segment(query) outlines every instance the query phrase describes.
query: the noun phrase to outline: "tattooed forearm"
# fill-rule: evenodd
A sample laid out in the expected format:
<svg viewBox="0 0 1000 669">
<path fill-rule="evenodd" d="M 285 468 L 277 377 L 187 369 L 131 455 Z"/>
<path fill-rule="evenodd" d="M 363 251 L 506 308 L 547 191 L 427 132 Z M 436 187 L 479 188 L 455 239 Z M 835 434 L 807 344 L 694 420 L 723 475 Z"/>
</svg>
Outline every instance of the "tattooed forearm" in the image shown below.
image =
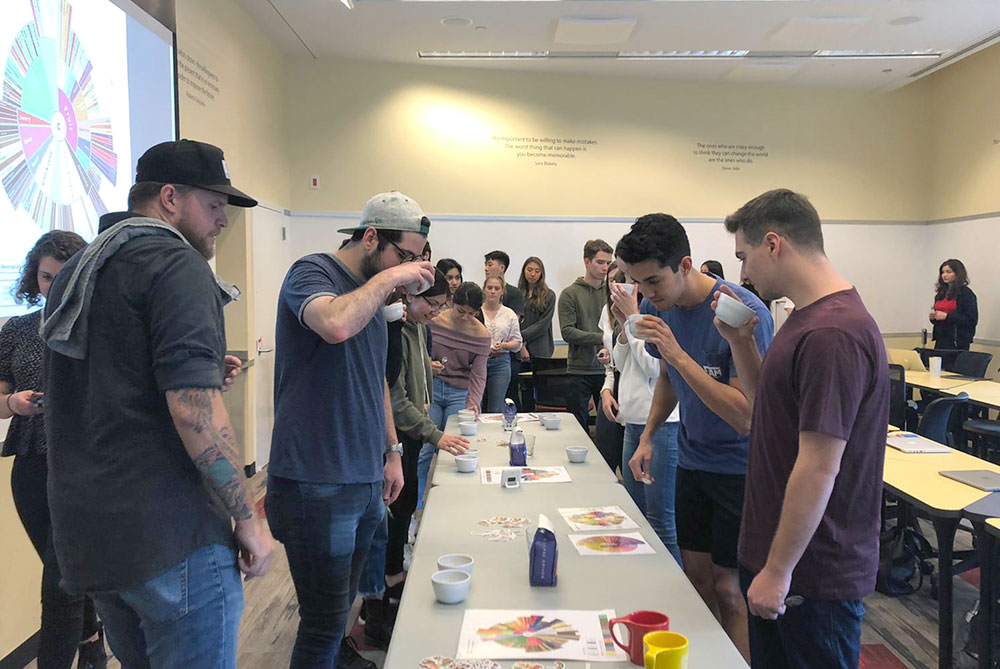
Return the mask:
<svg viewBox="0 0 1000 669">
<path fill-rule="evenodd" d="M 221 392 L 216 389 L 184 389 L 166 392 L 168 405 L 175 425 L 187 451 L 211 491 L 237 521 L 253 517 L 252 504 L 245 485 L 245 476 L 236 464 L 238 451 L 229 418 L 221 400 Z"/>
</svg>

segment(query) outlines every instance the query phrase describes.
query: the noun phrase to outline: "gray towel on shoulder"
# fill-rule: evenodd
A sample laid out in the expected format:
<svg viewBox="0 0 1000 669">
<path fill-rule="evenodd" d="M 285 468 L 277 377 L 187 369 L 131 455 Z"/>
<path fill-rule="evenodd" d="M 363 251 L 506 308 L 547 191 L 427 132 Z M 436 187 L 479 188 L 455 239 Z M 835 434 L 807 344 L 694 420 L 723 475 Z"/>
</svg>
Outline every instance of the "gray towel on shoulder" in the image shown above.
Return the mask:
<svg viewBox="0 0 1000 669">
<path fill-rule="evenodd" d="M 88 338 L 88 317 L 98 272 L 109 259 L 131 240 L 146 236 L 173 236 L 187 244 L 189 243 L 178 230 L 157 219 L 145 217 L 132 217 L 118 223 L 101 234 L 81 252 L 83 256 L 74 268 L 63 293 L 61 301 L 51 314 L 45 309 L 41 319 L 40 336 L 53 351 L 81 361 L 86 358 Z M 238 288 L 216 277 L 216 281 L 227 302 L 239 299 L 240 293 Z"/>
</svg>

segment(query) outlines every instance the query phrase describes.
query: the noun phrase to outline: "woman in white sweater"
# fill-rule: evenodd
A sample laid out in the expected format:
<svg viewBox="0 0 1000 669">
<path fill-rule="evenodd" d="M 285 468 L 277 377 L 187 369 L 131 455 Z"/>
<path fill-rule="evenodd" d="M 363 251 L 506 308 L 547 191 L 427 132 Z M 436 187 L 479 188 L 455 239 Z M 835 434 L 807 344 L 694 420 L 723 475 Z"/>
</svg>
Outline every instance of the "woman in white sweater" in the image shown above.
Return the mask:
<svg viewBox="0 0 1000 669">
<path fill-rule="evenodd" d="M 675 483 L 678 452 L 677 437 L 679 426 L 679 412 L 676 408 L 656 433 L 651 469 L 653 476 L 653 482 L 636 482 L 628 463 L 635 451 L 649 414 L 656 382 L 660 372 L 660 362 L 645 350 L 645 342 L 630 335 L 626 324 L 629 315 L 639 313 L 635 283 L 611 284 L 611 315 L 618 323 L 612 351 L 613 364 L 620 374 L 617 402 L 612 394 L 613 380 L 602 389 L 602 408 L 609 418 L 626 426 L 621 468 L 624 485 L 635 503 L 644 514 L 658 536 L 677 561 L 681 562 L 677 539 L 674 511 Z M 627 285 L 633 286 L 630 293 Z"/>
</svg>

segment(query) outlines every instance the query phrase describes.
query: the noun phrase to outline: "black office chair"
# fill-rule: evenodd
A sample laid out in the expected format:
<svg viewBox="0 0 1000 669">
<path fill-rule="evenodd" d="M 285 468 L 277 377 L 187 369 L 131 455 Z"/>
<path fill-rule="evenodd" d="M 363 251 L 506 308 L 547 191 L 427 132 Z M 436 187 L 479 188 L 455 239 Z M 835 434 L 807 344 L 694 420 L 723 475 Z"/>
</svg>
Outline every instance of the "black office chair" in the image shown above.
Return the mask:
<svg viewBox="0 0 1000 669">
<path fill-rule="evenodd" d="M 978 378 L 985 378 L 988 371 L 988 367 L 994 356 L 990 353 L 966 351 L 962 351 L 951 360 L 950 364 L 945 365 L 943 360 L 943 369 L 962 376 Z"/>
<path fill-rule="evenodd" d="M 924 365 L 929 368 L 929 359 L 932 357 L 942 357 L 942 368 L 949 371 L 952 364 L 958 355 L 966 351 L 959 349 L 944 349 L 920 347 L 913 349 L 918 352 Z"/>
<path fill-rule="evenodd" d="M 567 412 L 567 405 L 565 400 L 566 390 L 570 380 L 566 373 L 567 360 L 563 358 L 549 358 L 533 357 L 531 361 L 535 400 L 535 412 Z"/>
<path fill-rule="evenodd" d="M 931 440 L 954 447 L 955 443 L 950 431 L 950 420 L 954 409 L 963 405 L 968 401 L 968 394 L 963 392 L 956 396 L 943 396 L 930 402 L 925 408 L 917 426 L 916 432 L 922 436 Z"/>
</svg>

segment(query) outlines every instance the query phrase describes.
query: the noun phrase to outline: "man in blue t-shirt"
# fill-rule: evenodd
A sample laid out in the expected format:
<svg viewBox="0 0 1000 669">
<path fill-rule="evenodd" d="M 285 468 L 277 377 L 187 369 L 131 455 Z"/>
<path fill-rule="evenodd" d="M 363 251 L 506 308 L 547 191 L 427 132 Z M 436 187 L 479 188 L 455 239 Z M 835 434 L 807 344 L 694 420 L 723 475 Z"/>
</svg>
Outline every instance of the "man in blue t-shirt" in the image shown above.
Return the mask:
<svg viewBox="0 0 1000 669">
<path fill-rule="evenodd" d="M 385 505 L 394 501 L 402 488 L 401 446 L 396 437 L 386 379 L 387 327 L 381 309 L 389 295 L 403 287 L 413 293 L 434 283 L 434 267 L 421 258 L 430 223 L 416 202 L 397 192 L 377 194 L 367 202 L 358 225 L 339 231 L 352 234 L 350 242 L 336 252 L 308 255 L 291 265 L 279 294 L 276 326 L 275 409 L 266 508 L 273 535 L 285 545 L 299 604 L 300 623 L 290 666 L 375 667 L 344 642 L 345 626 L 375 530 L 384 521 Z"/>
<path fill-rule="evenodd" d="M 737 566 L 737 548 L 744 493 L 751 405 L 740 387 L 729 345 L 714 325 L 715 315 L 711 305 L 715 293 L 723 284 L 754 311 L 759 322 L 754 336 L 762 356 L 773 338 L 773 320 L 761 301 L 746 289 L 695 269 L 685 229 L 674 217 L 664 214 L 650 214 L 639 218 L 615 248 L 620 267 L 637 283 L 644 298 L 640 311 L 644 315 L 636 324 L 636 334 L 647 341 L 647 350 L 661 361 L 661 370 L 646 427 L 629 465 L 636 479 L 651 481 L 650 470 L 654 435 L 678 403 L 680 407 L 679 456 L 676 486 L 677 535 L 685 573 L 745 658 L 749 658 L 747 609 L 740 588 Z"/>
</svg>

